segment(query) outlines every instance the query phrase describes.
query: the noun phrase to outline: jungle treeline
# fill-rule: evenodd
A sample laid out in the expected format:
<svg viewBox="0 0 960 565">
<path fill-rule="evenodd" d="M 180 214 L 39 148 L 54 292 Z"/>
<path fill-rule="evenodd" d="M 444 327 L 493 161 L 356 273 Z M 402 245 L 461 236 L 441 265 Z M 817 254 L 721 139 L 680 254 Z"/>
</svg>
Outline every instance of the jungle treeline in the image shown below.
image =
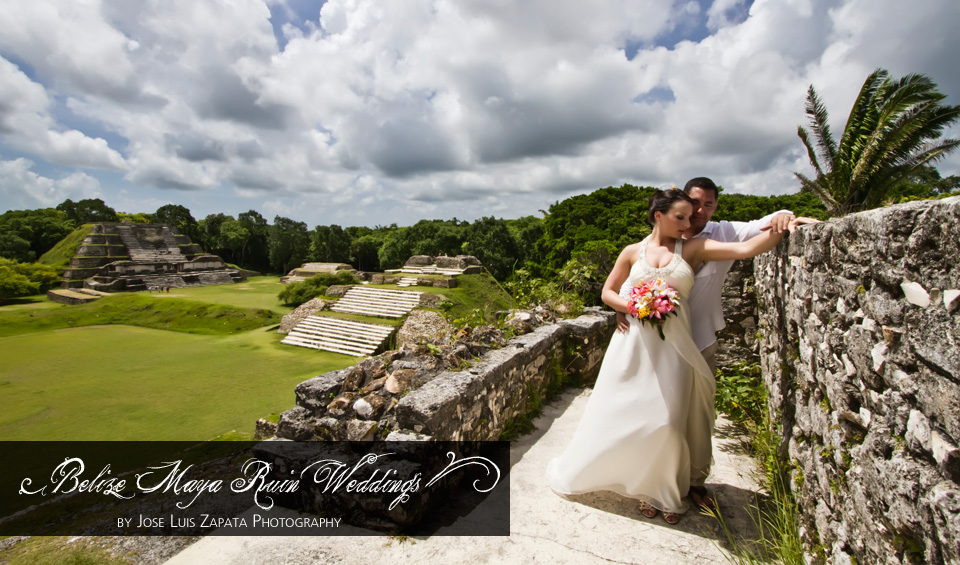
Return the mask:
<svg viewBox="0 0 960 565">
<path fill-rule="evenodd" d="M 492 275 L 522 295 L 521 289 L 552 281 L 558 288 L 578 294 L 589 304 L 598 299 L 598 288 L 621 247 L 644 238 L 651 230 L 645 218 L 649 199 L 655 188 L 627 185 L 608 187 L 555 202 L 539 215 L 510 219 L 483 217 L 474 221 L 426 219 L 409 226 L 358 226 L 320 225 L 309 228 L 306 223 L 277 215 L 271 222 L 254 209 L 234 216 L 218 212 L 197 220 L 185 206 L 168 204 L 152 212 L 119 213 L 100 199 L 66 200 L 55 208 L 7 211 L 0 218 L 0 298 L 41 292 L 57 283 L 50 270 L 63 269 L 70 257 L 50 256 L 49 251 L 81 225 L 102 222 L 167 223 L 208 251 L 239 267 L 263 273 L 285 273 L 307 261 L 347 263 L 364 272 L 398 268 L 412 255 L 475 255 Z M 721 193 L 714 220 L 749 221 L 782 209 L 824 220 L 830 215 L 817 197 L 808 192 L 770 197 Z M 957 188 L 954 176 L 935 183 L 905 183 L 893 201 L 942 197 Z"/>
</svg>

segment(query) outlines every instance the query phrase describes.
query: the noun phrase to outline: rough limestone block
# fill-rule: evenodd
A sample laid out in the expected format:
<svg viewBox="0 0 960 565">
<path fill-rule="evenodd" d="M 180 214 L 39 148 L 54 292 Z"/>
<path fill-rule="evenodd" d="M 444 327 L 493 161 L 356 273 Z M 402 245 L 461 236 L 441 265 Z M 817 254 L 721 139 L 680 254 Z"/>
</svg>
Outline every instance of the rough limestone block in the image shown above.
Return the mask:
<svg viewBox="0 0 960 565">
<path fill-rule="evenodd" d="M 904 282 L 899 285 L 903 291 L 907 301 L 922 308 L 926 308 L 930 303 L 930 299 L 929 295 L 922 285 L 914 282 Z"/>
<path fill-rule="evenodd" d="M 398 425 L 402 428 L 429 435 L 453 439 L 460 439 L 461 434 L 459 430 L 461 423 L 462 409 L 460 405 L 461 398 L 475 396 L 482 388 L 482 377 L 465 372 L 444 373 L 401 399 L 396 409 Z"/>
<path fill-rule="evenodd" d="M 907 429 L 904 437 L 907 442 L 908 446 L 917 451 L 929 451 L 931 448 L 931 433 L 929 421 L 922 413 L 916 410 L 911 410 L 907 424 Z"/>
<path fill-rule="evenodd" d="M 266 439 L 275 435 L 277 430 L 277 425 L 262 418 L 256 422 L 254 437 L 256 439 Z"/>
<path fill-rule="evenodd" d="M 951 289 L 943 291 L 943 299 L 945 307 L 949 313 L 955 312 L 960 306 L 960 290 L 954 289 Z"/>
<path fill-rule="evenodd" d="M 960 450 L 942 434 L 935 430 L 932 430 L 930 439 L 931 449 L 934 459 L 945 472 L 956 480 L 960 474 Z"/>
<path fill-rule="evenodd" d="M 349 420 L 347 423 L 347 441 L 371 441 L 375 438 L 376 426 L 376 422 L 364 420 Z"/>
<path fill-rule="evenodd" d="M 310 413 L 303 407 L 297 406 L 284 412 L 278 422 L 276 435 L 281 438 L 299 441 L 305 441 L 311 439 L 314 435 L 313 423 L 310 419 Z"/>
<path fill-rule="evenodd" d="M 871 350 L 871 357 L 874 365 L 872 365 L 874 372 L 881 374 L 886 358 L 887 347 L 886 343 L 877 343 Z"/>
<path fill-rule="evenodd" d="M 341 385 L 345 377 L 353 368 L 344 369 L 323 374 L 298 384 L 295 390 L 296 404 L 310 411 L 315 415 L 321 415 L 325 410 L 331 399 L 341 392 Z"/>
</svg>

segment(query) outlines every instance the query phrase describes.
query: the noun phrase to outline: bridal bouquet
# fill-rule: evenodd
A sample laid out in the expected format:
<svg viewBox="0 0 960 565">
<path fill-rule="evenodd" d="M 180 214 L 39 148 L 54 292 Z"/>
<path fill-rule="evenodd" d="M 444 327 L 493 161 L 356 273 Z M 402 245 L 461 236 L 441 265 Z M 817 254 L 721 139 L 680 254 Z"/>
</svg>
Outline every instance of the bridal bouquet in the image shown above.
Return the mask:
<svg viewBox="0 0 960 565">
<path fill-rule="evenodd" d="M 660 338 L 665 339 L 662 326 L 668 316 L 677 314 L 679 303 L 677 291 L 660 279 L 655 279 L 636 286 L 632 289 L 628 298 L 628 313 L 637 318 L 644 324 L 648 322 L 657 327 Z"/>
</svg>

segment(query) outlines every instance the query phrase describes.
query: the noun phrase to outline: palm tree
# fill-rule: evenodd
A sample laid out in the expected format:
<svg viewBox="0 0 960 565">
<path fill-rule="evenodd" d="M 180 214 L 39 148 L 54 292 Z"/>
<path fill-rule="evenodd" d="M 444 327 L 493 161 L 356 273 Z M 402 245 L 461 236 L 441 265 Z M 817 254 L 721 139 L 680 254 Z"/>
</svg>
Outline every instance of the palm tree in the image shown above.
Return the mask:
<svg viewBox="0 0 960 565">
<path fill-rule="evenodd" d="M 887 70 L 877 69 L 866 80 L 854 104 L 839 144 L 834 139 L 829 128 L 827 111 L 812 84 L 808 91 L 806 110 L 816 142 L 815 148 L 805 127 L 798 127 L 798 134 L 807 149 L 810 160 L 816 172 L 814 180 L 795 172 L 802 185 L 801 190 L 818 195 L 832 215 L 836 215 L 879 206 L 890 189 L 909 178 L 923 166 L 941 158 L 960 144 L 957 139 L 938 139 L 945 128 L 960 117 L 960 107 L 939 104 L 946 96 L 937 91 L 936 84 L 923 74 L 910 74 L 898 80 L 891 79 Z"/>
</svg>

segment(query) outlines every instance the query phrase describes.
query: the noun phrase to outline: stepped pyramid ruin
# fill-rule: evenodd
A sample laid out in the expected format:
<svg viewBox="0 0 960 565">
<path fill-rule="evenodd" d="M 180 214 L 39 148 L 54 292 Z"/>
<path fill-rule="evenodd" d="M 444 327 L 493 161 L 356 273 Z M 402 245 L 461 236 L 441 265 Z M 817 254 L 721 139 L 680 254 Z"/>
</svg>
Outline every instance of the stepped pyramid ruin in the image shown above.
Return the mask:
<svg viewBox="0 0 960 565">
<path fill-rule="evenodd" d="M 64 272 L 61 289 L 86 289 L 109 292 L 146 290 L 152 287 L 167 287 L 176 288 L 241 282 L 247 277 L 239 271 L 227 265 L 220 257 L 206 253 L 187 236 L 176 233 L 175 229 L 165 224 L 105 223 L 94 225 Z"/>
</svg>

